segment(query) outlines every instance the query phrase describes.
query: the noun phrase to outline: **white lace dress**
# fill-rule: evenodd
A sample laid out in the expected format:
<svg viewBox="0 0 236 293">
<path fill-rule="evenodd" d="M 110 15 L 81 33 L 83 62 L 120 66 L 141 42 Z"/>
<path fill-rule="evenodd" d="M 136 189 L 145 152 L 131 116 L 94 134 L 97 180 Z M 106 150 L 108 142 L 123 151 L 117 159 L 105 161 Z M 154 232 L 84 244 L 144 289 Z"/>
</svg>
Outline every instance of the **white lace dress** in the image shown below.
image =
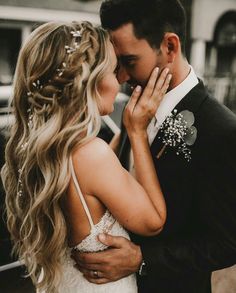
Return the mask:
<svg viewBox="0 0 236 293">
<path fill-rule="evenodd" d="M 63 274 L 60 285 L 59 289 L 59 293 L 128 293 L 137 293 L 137 289 L 136 280 L 135 274 L 129 276 L 120 280 L 113 282 L 105 284 L 99 285 L 93 284 L 87 281 L 83 276 L 77 269 L 73 267 L 74 261 L 70 257 L 71 249 L 68 248 L 68 252 L 63 261 Z M 105 213 L 98 223 L 94 224 L 89 210 L 79 186 L 74 170 L 72 161 L 70 158 L 70 167 L 74 183 L 86 213 L 91 226 L 91 230 L 89 235 L 80 243 L 76 247 L 79 251 L 86 252 L 95 252 L 104 250 L 108 247 L 101 243 L 97 239 L 98 234 L 104 232 L 117 236 L 121 236 L 125 237 L 129 239 L 129 235 L 125 230 L 114 218 L 108 210 Z"/>
</svg>

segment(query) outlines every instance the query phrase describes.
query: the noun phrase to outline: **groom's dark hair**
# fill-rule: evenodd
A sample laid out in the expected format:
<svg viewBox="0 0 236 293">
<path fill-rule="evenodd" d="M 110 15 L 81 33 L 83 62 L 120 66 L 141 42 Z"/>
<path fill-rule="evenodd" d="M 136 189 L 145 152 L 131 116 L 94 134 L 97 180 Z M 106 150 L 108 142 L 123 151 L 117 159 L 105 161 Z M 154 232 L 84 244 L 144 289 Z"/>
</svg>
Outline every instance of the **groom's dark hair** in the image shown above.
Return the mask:
<svg viewBox="0 0 236 293">
<path fill-rule="evenodd" d="M 176 33 L 179 37 L 181 43 L 182 53 L 185 54 L 186 23 L 186 16 L 185 11 L 181 3 L 177 0 L 106 0 L 101 4 L 100 13 L 101 23 L 104 28 L 110 30 L 115 30 L 125 24 L 132 23 L 134 27 L 134 33 L 136 37 L 140 39 L 143 38 L 147 40 L 151 47 L 159 48 L 165 33 L 170 32 Z"/>
</svg>

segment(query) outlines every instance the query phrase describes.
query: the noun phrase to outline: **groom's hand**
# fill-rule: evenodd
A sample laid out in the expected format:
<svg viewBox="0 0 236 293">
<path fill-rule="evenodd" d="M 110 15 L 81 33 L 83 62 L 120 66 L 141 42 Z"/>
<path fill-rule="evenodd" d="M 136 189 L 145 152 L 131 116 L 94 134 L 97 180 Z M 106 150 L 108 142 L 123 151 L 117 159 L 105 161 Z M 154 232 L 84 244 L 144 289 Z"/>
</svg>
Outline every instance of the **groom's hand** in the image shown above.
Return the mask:
<svg viewBox="0 0 236 293">
<path fill-rule="evenodd" d="M 123 237 L 118 237 L 105 234 L 100 234 L 98 237 L 100 242 L 110 247 L 108 249 L 102 252 L 92 253 L 82 253 L 74 251 L 72 254 L 72 257 L 76 262 L 75 268 L 76 267 L 83 273 L 85 278 L 90 282 L 98 284 L 102 284 L 117 280 L 127 276 L 135 272 L 137 272 L 142 261 L 142 256 L 140 247 L 134 244 L 130 241 Z"/>
</svg>

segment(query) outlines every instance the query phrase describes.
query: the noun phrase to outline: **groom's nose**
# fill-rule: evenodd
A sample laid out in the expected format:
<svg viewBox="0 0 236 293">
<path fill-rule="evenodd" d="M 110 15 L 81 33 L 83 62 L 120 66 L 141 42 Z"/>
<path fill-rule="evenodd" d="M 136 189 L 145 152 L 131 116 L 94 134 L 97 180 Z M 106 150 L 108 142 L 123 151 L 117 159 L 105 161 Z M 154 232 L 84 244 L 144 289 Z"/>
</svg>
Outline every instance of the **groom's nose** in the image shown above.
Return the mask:
<svg viewBox="0 0 236 293">
<path fill-rule="evenodd" d="M 130 76 L 124 66 L 120 65 L 120 66 L 117 73 L 117 78 L 119 83 L 122 84 L 130 80 Z"/>
</svg>

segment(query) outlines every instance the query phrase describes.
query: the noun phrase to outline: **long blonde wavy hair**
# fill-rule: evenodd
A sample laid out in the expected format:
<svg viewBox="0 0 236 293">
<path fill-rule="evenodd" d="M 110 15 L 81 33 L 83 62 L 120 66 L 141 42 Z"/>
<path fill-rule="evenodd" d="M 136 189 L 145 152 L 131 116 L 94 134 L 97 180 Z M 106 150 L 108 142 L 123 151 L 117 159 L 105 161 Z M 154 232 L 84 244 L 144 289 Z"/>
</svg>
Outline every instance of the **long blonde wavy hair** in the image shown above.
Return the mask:
<svg viewBox="0 0 236 293">
<path fill-rule="evenodd" d="M 62 200 L 66 193 L 70 178 L 69 158 L 74 148 L 83 144 L 97 135 L 100 127 L 99 102 L 101 98 L 98 91 L 98 85 L 110 65 L 110 57 L 108 48 L 109 38 L 106 31 L 87 22 L 57 23 L 53 22 L 42 25 L 32 32 L 28 40 L 21 50 L 19 56 L 14 81 L 14 91 L 12 104 L 15 120 L 7 146 L 5 154 L 6 162 L 1 172 L 6 194 L 7 225 L 14 243 L 14 252 L 25 262 L 29 275 L 38 289 L 56 293 L 62 272 L 60 262 L 65 253 L 67 245 L 67 229 L 61 206 Z M 75 48 L 75 38 L 72 33 L 78 31 L 82 32 L 78 47 L 69 55 L 65 46 Z M 39 276 L 42 269 L 44 273 L 39 282 Z"/>
</svg>

